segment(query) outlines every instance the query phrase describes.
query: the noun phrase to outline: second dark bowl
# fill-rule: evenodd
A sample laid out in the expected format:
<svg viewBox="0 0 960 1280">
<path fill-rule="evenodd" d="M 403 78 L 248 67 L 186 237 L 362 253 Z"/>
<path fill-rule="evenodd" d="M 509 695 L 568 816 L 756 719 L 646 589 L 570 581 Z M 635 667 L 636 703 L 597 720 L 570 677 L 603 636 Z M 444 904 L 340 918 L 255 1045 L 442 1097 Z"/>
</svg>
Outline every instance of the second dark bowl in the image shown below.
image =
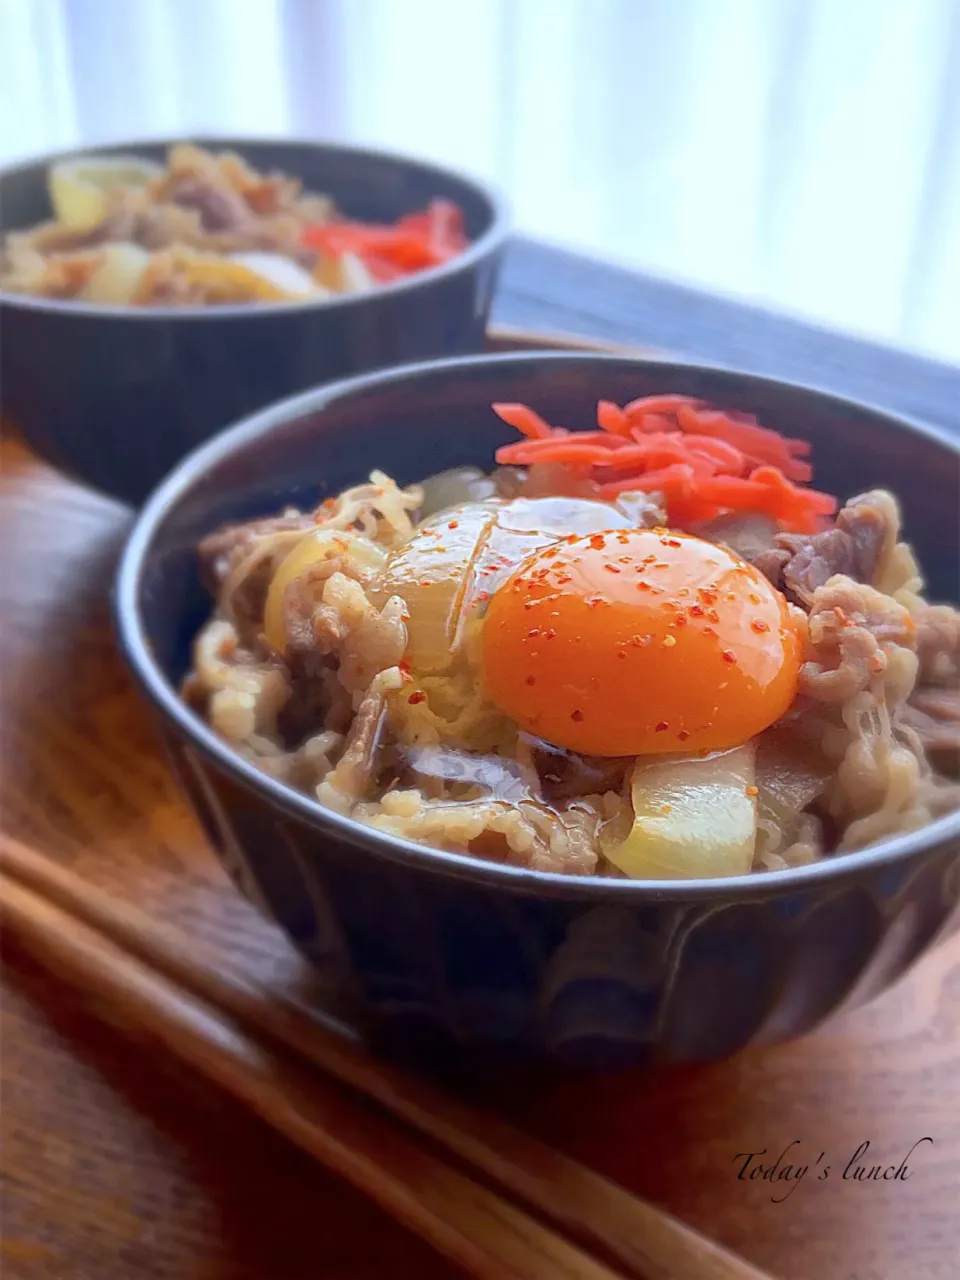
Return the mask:
<svg viewBox="0 0 960 1280">
<path fill-rule="evenodd" d="M 427 849 L 354 823 L 274 781 L 242 760 L 186 707 L 175 692 L 190 663 L 190 642 L 212 607 L 198 576 L 196 542 L 220 523 L 273 513 L 289 503 L 310 507 L 381 467 L 405 484 L 455 464 L 490 467 L 494 449 L 511 435 L 490 410 L 491 401 L 522 401 L 569 427 L 589 425 L 599 397 L 620 402 L 668 390 L 754 413 L 769 427 L 812 441 L 819 484 L 844 496 L 880 484 L 897 492 L 934 598 L 957 592 L 957 444 L 887 414 L 800 387 L 713 368 L 589 355 L 522 356 L 443 361 L 356 379 L 280 404 L 241 425 L 185 461 L 150 500 L 133 533 L 121 565 L 116 602 L 120 642 L 137 680 L 156 708 L 177 774 L 228 870 L 340 992 L 350 996 L 367 1026 L 390 1041 L 500 1051 L 600 1066 L 650 1059 L 685 1061 L 722 1057 L 742 1047 L 798 1035 L 841 1007 L 863 1001 L 886 987 L 956 923 L 960 888 L 960 813 L 868 850 L 788 871 L 722 880 L 645 882 L 541 874 Z"/>
<path fill-rule="evenodd" d="M 325 381 L 406 361 L 481 350 L 506 232 L 506 215 L 496 196 L 476 182 L 427 163 L 382 153 L 312 142 L 196 138 L 204 148 L 236 150 L 258 170 L 278 170 L 301 179 L 307 189 L 331 195 L 342 212 L 354 218 L 389 222 L 442 196 L 462 209 L 470 247 L 447 264 L 365 294 L 313 303 L 194 308 L 120 308 L 32 298 L 0 292 L 0 384 L 4 407 L 37 453 L 70 474 L 115 497 L 137 505 L 183 455 L 232 422 L 272 402 Z M 28 227 L 51 216 L 45 176 L 51 163 L 80 154 L 130 154 L 163 161 L 169 142 L 132 143 L 44 157 L 0 172 L 0 231 Z"/>
</svg>

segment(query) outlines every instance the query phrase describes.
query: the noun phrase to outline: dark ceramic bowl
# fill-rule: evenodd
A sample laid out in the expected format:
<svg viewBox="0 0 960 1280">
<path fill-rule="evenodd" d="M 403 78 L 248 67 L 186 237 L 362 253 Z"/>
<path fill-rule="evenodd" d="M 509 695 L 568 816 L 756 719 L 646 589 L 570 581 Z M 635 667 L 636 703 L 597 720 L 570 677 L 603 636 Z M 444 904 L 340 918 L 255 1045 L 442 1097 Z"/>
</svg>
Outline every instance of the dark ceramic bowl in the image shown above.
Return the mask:
<svg viewBox="0 0 960 1280">
<path fill-rule="evenodd" d="M 225 426 L 281 398 L 332 379 L 411 360 L 481 350 L 506 232 L 505 212 L 496 196 L 475 182 L 426 163 L 387 154 L 309 142 L 197 138 L 206 149 L 234 149 L 259 170 L 276 169 L 302 179 L 307 189 L 331 195 L 344 214 L 366 220 L 392 220 L 441 196 L 457 202 L 464 214 L 470 248 L 450 263 L 365 294 L 309 304 L 150 309 L 97 306 L 0 293 L 0 380 L 4 406 L 35 450 L 61 469 L 111 495 L 137 505 L 181 457 Z M 50 164 L 83 151 L 49 156 L 0 172 L 0 231 L 27 227 L 51 216 L 45 178 Z M 131 143 L 92 149 L 97 154 L 131 154 L 162 161 L 169 142 Z"/>
<path fill-rule="evenodd" d="M 156 709 L 178 776 L 232 876 L 389 1042 L 497 1049 L 602 1067 L 637 1060 L 701 1061 L 804 1032 L 841 1007 L 862 1002 L 890 984 L 955 921 L 960 891 L 960 814 L 870 850 L 796 870 L 716 881 L 636 882 L 539 874 L 427 849 L 352 823 L 264 776 L 230 751 L 177 697 L 177 688 L 189 665 L 191 641 L 211 607 L 197 573 L 196 542 L 222 522 L 272 513 L 290 503 L 309 507 L 381 466 L 404 484 L 451 465 L 490 466 L 494 448 L 512 434 L 489 411 L 492 400 L 522 401 L 571 426 L 589 424 L 599 396 L 618 401 L 665 390 L 695 395 L 726 407 L 752 411 L 775 430 L 811 439 L 820 483 L 843 496 L 879 484 L 896 491 L 935 597 L 956 592 L 958 444 L 885 413 L 800 387 L 712 368 L 601 355 L 483 356 L 436 362 L 351 380 L 295 398 L 251 418 L 185 460 L 149 500 L 132 534 L 119 573 L 115 607 L 121 644 L 136 677 Z"/>
</svg>

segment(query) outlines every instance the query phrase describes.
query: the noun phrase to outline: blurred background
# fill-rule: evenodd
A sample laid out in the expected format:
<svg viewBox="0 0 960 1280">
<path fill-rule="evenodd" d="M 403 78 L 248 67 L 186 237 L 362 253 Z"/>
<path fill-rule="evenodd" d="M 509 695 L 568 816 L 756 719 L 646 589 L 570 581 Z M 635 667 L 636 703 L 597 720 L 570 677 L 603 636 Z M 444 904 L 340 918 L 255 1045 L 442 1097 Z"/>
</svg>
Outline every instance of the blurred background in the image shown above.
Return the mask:
<svg viewBox="0 0 960 1280">
<path fill-rule="evenodd" d="M 520 231 L 637 268 L 960 363 L 960 0 L 0 0 L 0 163 L 52 149 L 130 137 L 201 135 L 204 131 L 325 137 L 419 153 L 496 182 L 509 196 Z"/>
</svg>

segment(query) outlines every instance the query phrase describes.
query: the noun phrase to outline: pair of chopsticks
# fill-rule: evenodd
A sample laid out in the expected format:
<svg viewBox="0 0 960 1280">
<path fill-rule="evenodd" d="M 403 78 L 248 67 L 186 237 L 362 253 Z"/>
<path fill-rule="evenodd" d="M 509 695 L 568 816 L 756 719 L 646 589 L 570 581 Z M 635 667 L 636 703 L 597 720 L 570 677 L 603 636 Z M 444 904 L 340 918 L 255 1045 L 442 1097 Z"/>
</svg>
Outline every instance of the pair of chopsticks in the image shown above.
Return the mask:
<svg viewBox="0 0 960 1280">
<path fill-rule="evenodd" d="M 192 942 L 94 888 L 52 858 L 0 832 L 0 906 L 7 928 L 36 960 L 80 990 L 97 995 L 135 1027 L 147 1032 L 434 1246 L 473 1275 L 501 1280 L 771 1280 L 764 1274 L 660 1210 L 495 1117 L 466 1107 L 421 1081 L 384 1065 L 317 1022 L 295 1003 L 202 956 Z"/>
</svg>

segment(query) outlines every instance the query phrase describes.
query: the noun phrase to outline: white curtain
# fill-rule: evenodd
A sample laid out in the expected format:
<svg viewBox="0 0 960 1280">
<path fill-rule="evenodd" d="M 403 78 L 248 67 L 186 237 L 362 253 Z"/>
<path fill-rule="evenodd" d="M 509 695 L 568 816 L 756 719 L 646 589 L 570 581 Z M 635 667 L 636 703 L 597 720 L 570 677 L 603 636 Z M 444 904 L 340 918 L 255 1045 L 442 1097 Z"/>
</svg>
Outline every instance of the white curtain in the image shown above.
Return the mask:
<svg viewBox="0 0 960 1280">
<path fill-rule="evenodd" d="M 0 161 L 49 149 L 127 137 L 222 132 L 330 137 L 421 153 L 494 180 L 508 193 L 521 230 L 707 288 L 750 298 L 835 326 L 960 361 L 960 0 L 0 0 Z"/>
</svg>

